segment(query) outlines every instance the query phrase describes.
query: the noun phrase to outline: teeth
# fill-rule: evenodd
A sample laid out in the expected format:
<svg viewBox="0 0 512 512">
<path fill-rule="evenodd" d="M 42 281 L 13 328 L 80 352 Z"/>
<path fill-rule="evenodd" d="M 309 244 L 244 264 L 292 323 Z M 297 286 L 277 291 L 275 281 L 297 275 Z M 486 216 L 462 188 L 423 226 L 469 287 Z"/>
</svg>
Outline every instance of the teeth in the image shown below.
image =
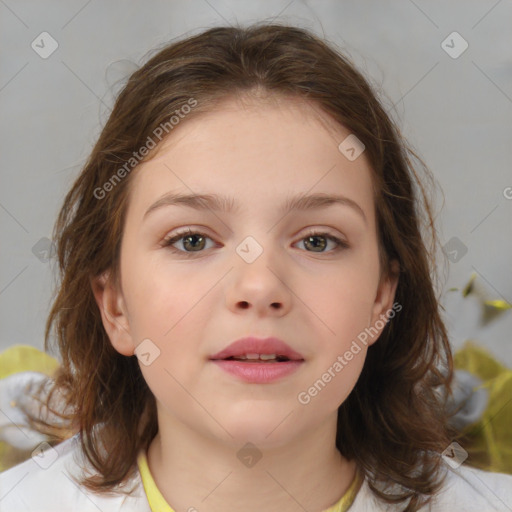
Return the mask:
<svg viewBox="0 0 512 512">
<path fill-rule="evenodd" d="M 245 356 L 243 355 L 238 356 L 234 359 L 247 360 L 259 360 L 257 359 L 266 360 L 273 360 L 277 359 L 277 358 L 276 354 L 246 354 Z"/>
</svg>

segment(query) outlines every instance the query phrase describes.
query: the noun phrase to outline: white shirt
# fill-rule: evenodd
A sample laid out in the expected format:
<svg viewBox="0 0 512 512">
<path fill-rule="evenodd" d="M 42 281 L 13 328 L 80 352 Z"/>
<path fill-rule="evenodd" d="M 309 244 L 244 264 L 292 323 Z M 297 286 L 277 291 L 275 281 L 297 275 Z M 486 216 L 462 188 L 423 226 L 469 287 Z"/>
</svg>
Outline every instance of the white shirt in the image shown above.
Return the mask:
<svg viewBox="0 0 512 512">
<path fill-rule="evenodd" d="M 131 496 L 117 493 L 111 496 L 99 495 L 79 486 L 71 479 L 71 475 L 80 476 L 83 472 L 84 457 L 81 451 L 77 434 L 71 438 L 20 464 L 0 473 L 0 511 L 5 512 L 151 512 L 139 471 L 127 484 L 127 490 L 135 485 L 135 489 Z M 463 465 L 456 469 L 446 466 L 448 474 L 443 487 L 430 506 L 420 510 L 435 512 L 512 512 L 512 475 L 487 472 Z M 387 505 L 378 500 L 368 486 L 365 480 L 348 512 L 387 512 L 403 510 L 404 504 L 400 506 Z M 91 475 L 95 472 L 88 468 L 87 474 Z M 92 468 L 86 462 L 85 467 Z"/>
</svg>

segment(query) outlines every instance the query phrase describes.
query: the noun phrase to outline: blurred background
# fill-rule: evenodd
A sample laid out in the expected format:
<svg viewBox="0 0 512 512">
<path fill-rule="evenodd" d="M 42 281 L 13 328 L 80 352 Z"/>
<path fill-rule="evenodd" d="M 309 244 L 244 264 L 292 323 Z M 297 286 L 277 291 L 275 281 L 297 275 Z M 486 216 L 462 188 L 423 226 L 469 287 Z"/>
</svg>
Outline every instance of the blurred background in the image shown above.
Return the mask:
<svg viewBox="0 0 512 512">
<path fill-rule="evenodd" d="M 511 335 L 512 262 L 512 1 L 470 0 L 440 2 L 356 0 L 296 0 L 234 1 L 222 0 L 156 1 L 84 0 L 56 1 L 0 0 L 0 170 L 1 176 L 0 199 L 0 352 L 16 345 L 27 345 L 43 351 L 45 321 L 50 307 L 55 275 L 51 261 L 53 224 L 65 195 L 87 158 L 125 78 L 146 60 L 150 50 L 218 25 L 243 24 L 264 20 L 291 24 L 312 30 L 349 56 L 372 83 L 386 109 L 438 181 L 435 206 L 442 249 L 439 270 L 442 278 L 440 289 L 445 318 L 454 350 L 460 349 L 467 340 L 474 340 L 503 365 L 512 367 Z"/>
</svg>

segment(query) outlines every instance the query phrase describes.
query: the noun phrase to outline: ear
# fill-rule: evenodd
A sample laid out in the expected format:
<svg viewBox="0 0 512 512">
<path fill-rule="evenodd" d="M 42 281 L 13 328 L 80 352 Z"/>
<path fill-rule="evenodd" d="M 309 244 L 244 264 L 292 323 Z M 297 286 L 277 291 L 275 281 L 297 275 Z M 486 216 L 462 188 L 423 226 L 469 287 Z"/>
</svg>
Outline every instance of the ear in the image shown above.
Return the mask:
<svg viewBox="0 0 512 512">
<path fill-rule="evenodd" d="M 393 312 L 392 318 L 394 315 L 394 299 L 399 278 L 400 268 L 399 264 L 397 260 L 391 260 L 388 271 L 383 273 L 380 280 L 372 310 L 371 321 L 369 327 L 372 332 L 376 332 L 370 339 L 368 344 L 370 345 L 376 342 L 385 326 L 390 316 L 390 312 Z M 403 306 L 396 304 L 396 312 L 401 310 Z"/>
<path fill-rule="evenodd" d="M 107 271 L 100 276 L 91 278 L 91 285 L 95 299 L 100 311 L 103 325 L 112 344 L 116 351 L 125 356 L 129 356 L 134 355 L 135 345 L 131 336 L 126 306 L 122 292 L 110 277 L 110 273 Z"/>
</svg>

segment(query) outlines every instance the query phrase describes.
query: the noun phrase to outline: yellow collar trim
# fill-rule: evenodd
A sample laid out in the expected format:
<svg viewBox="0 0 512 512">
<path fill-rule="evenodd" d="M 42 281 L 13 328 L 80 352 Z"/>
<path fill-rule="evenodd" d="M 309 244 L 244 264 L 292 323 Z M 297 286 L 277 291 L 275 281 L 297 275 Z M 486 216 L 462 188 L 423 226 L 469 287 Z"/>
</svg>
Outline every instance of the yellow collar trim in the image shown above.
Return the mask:
<svg viewBox="0 0 512 512">
<path fill-rule="evenodd" d="M 139 470 L 146 495 L 152 512 L 175 512 L 163 497 L 154 480 L 149 469 L 146 454 L 143 448 L 139 453 L 137 460 Z"/>
<path fill-rule="evenodd" d="M 146 495 L 152 512 L 175 512 L 169 504 L 165 500 L 157 486 L 150 472 L 145 451 L 140 450 L 137 460 L 139 470 Z M 363 479 L 358 470 L 355 477 L 346 492 L 335 505 L 334 505 L 323 512 L 346 512 L 352 504 L 361 486 Z"/>
</svg>

